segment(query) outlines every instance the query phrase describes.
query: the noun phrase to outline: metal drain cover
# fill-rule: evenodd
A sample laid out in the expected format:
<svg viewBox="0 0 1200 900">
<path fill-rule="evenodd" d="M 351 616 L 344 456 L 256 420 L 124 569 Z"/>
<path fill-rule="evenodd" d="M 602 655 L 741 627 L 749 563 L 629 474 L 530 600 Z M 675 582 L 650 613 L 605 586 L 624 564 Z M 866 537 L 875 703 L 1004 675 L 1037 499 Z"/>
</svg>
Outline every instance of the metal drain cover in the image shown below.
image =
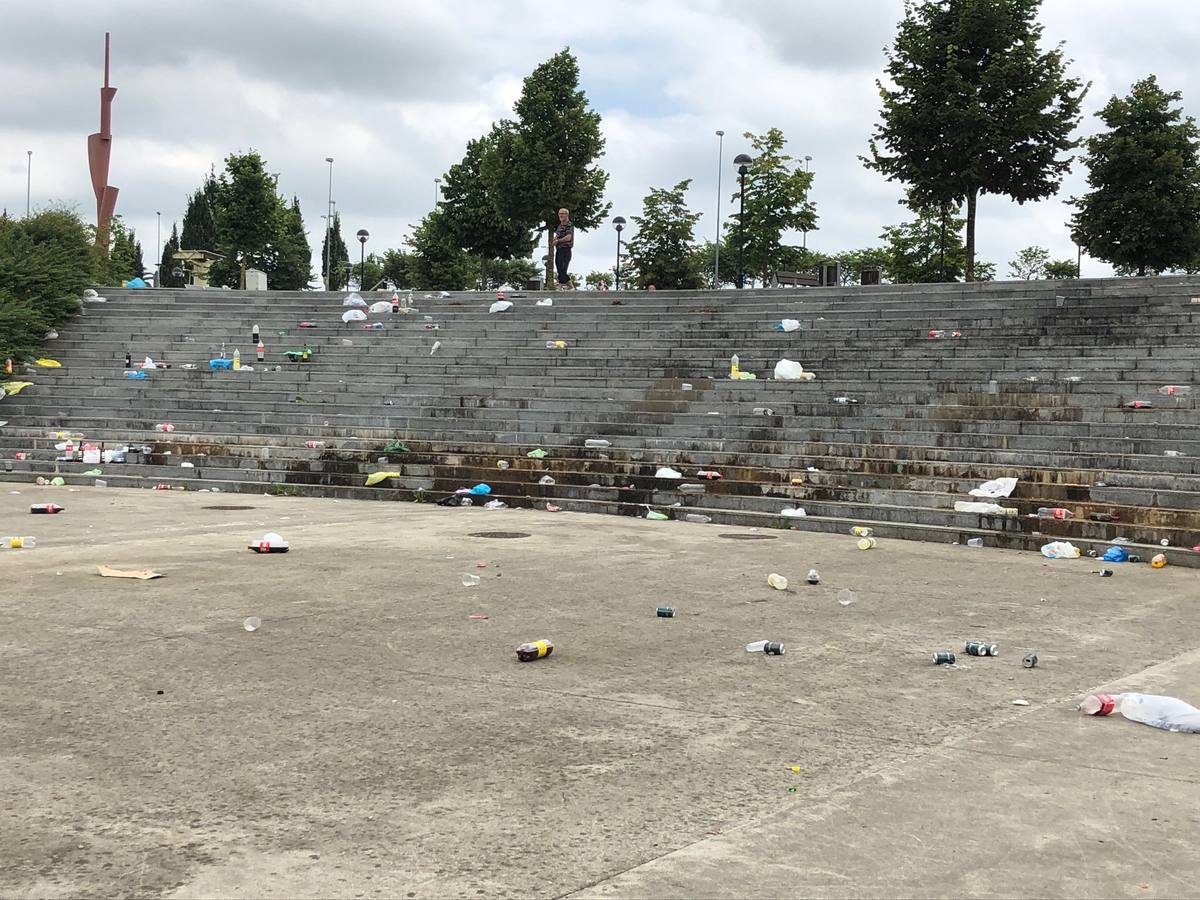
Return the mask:
<svg viewBox="0 0 1200 900">
<path fill-rule="evenodd" d="M 210 510 L 231 511 L 244 511 L 256 509 L 255 507 L 246 505 L 213 505 L 201 507 L 204 509 Z"/>
<path fill-rule="evenodd" d="M 773 535 L 746 533 L 722 533 L 717 536 L 721 538 L 735 540 L 770 540 L 777 539 L 777 536 Z"/>
<path fill-rule="evenodd" d="M 532 535 L 528 533 L 499 531 L 493 532 L 482 532 L 468 534 L 472 537 L 494 539 L 513 539 L 526 538 Z"/>
</svg>

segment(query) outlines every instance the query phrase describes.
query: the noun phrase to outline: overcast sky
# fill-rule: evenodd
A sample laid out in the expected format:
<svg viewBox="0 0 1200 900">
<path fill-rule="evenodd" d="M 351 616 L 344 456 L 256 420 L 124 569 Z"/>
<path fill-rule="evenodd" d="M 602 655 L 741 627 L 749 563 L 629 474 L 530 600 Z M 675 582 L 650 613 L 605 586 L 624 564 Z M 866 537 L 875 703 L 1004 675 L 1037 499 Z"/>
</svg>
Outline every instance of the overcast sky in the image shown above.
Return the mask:
<svg viewBox="0 0 1200 900">
<path fill-rule="evenodd" d="M 809 234 L 809 246 L 834 251 L 876 244 L 882 227 L 901 220 L 900 188 L 860 165 L 880 105 L 875 85 L 903 9 L 902 0 L 615 0 L 554 4 L 533 0 L 418 2 L 407 0 L 207 0 L 203 5 L 162 0 L 58 0 L 42 3 L 0 0 L 0 205 L 20 214 L 25 208 L 27 150 L 32 150 L 32 204 L 72 203 L 92 222 L 95 213 L 87 166 L 86 136 L 97 129 L 104 31 L 112 31 L 113 149 L 110 182 L 121 189 L 117 210 L 138 232 L 148 265 L 157 261 L 155 211 L 161 211 L 164 241 L 205 172 L 231 152 L 253 148 L 263 155 L 286 197 L 299 196 L 315 257 L 320 254 L 329 171 L 324 157 L 333 156 L 333 192 L 348 244 L 359 227 L 371 231 L 368 251 L 400 246 L 434 201 L 435 179 L 461 157 L 465 143 L 510 113 L 525 74 L 565 45 L 580 58 L 582 88 L 602 119 L 612 214 L 637 215 L 646 191 L 692 177 L 689 204 L 702 213 L 697 238 L 715 235 L 719 129 L 725 130 L 721 216 L 729 213 L 734 155 L 748 148 L 741 134 L 780 127 L 793 157 L 811 156 L 820 231 Z M 1065 40 L 1072 73 L 1091 83 L 1081 134 L 1097 130 L 1094 111 L 1150 72 L 1169 90 L 1181 90 L 1186 110 L 1200 113 L 1200 77 L 1195 61 L 1200 35 L 1196 0 L 1046 0 L 1042 14 L 1047 45 Z M 978 231 L 980 258 L 997 262 L 1000 278 L 1018 248 L 1039 243 L 1057 258 L 1074 257 L 1063 201 L 1087 188 L 1078 162 L 1056 199 L 1020 206 L 995 196 L 980 199 Z M 608 226 L 578 236 L 573 270 L 584 272 L 613 265 L 616 238 Z M 1084 274 L 1107 274 L 1107 267 L 1084 260 Z"/>
</svg>

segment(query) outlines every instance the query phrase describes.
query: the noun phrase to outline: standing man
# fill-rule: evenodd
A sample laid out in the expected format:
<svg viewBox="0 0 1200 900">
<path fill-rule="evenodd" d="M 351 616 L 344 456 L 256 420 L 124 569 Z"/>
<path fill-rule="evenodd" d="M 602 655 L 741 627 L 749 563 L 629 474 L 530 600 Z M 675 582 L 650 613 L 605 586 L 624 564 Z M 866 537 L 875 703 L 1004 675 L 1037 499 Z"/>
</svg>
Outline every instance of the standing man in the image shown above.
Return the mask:
<svg viewBox="0 0 1200 900">
<path fill-rule="evenodd" d="M 568 269 L 571 258 L 574 239 L 574 227 L 569 218 L 569 211 L 565 208 L 561 208 L 558 212 L 559 224 L 553 233 L 552 245 L 554 249 L 554 258 L 557 275 L 558 290 L 567 290 L 571 288 L 571 284 Z"/>
</svg>

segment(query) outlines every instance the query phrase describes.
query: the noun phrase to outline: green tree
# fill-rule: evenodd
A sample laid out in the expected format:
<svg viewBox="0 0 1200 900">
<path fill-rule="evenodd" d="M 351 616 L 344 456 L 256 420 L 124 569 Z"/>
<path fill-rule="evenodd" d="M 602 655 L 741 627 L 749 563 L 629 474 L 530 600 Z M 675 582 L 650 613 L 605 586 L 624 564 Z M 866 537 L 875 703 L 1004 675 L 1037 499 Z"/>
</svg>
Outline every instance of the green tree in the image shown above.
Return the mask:
<svg viewBox="0 0 1200 900">
<path fill-rule="evenodd" d="M 767 284 L 772 272 L 783 269 L 783 233 L 788 230 L 817 231 L 815 207 L 806 199 L 814 176 L 799 166 L 792 167 L 793 158 L 783 152 L 786 141 L 780 129 L 772 128 L 764 136 L 746 132 L 743 136 L 750 141 L 754 151 L 745 181 L 745 214 L 744 230 L 739 228 L 741 190 L 731 196 L 735 216 L 726 224 L 728 249 L 722 248 L 722 268 L 736 269 L 740 239 L 744 245 L 743 265 L 747 273 L 755 273 Z"/>
<path fill-rule="evenodd" d="M 244 284 L 244 272 L 252 267 L 268 274 L 268 284 L 273 283 L 273 275 L 277 273 L 286 230 L 285 211 L 281 198 L 276 194 L 274 178 L 266 171 L 264 161 L 258 153 L 252 150 L 243 154 L 231 154 L 226 160 L 226 166 L 218 181 L 213 206 L 217 237 L 217 252 L 224 257 L 210 269 L 210 283 L 236 288 Z"/>
<path fill-rule="evenodd" d="M 172 271 L 180 265 L 173 255 L 180 249 L 180 240 L 177 223 L 173 223 L 170 236 L 162 248 L 156 286 L 175 288 L 180 288 L 184 286 L 184 280 L 182 276 L 175 276 Z"/>
<path fill-rule="evenodd" d="M 1030 246 L 1019 251 L 1015 259 L 1009 262 L 1009 276 L 1014 279 L 1025 280 L 1031 280 L 1040 277 L 1049 260 L 1049 253 L 1044 247 Z"/>
<path fill-rule="evenodd" d="M 1045 263 L 1042 270 L 1042 277 L 1049 280 L 1073 279 L 1078 277 L 1078 264 L 1076 260 L 1066 259 L 1062 260 L 1050 260 Z"/>
<path fill-rule="evenodd" d="M 888 250 L 882 247 L 869 247 L 856 250 L 843 251 L 828 258 L 841 264 L 841 284 L 846 285 L 861 284 L 863 268 L 877 268 L 886 269 Z"/>
<path fill-rule="evenodd" d="M 409 256 L 409 282 L 415 290 L 464 290 L 471 284 L 477 271 L 474 261 L 457 245 L 453 231 L 445 220 L 445 214 L 439 209 L 427 214 L 419 225 L 415 227 L 407 243 L 414 250 Z"/>
<path fill-rule="evenodd" d="M 697 289 L 704 283 L 704 272 L 694 264 L 694 228 L 701 215 L 688 210 L 684 196 L 692 179 L 684 179 L 671 188 L 652 189 L 643 201 L 642 215 L 632 217 L 638 231 L 627 243 L 631 268 L 637 271 L 637 284 L 644 288 L 652 284 L 659 289 Z"/>
<path fill-rule="evenodd" d="M 307 289 L 312 278 L 311 251 L 298 199 L 294 196 L 291 204 L 282 214 L 282 227 L 279 239 L 279 249 L 275 271 L 268 273 L 268 284 L 272 289 L 285 290 L 302 290 Z"/>
<path fill-rule="evenodd" d="M 940 208 L 919 207 L 913 210 L 916 218 L 912 221 L 885 228 L 881 236 L 885 244 L 882 262 L 885 278 L 891 283 L 928 283 L 959 280 L 964 275 L 966 259 L 965 250 L 960 234 L 965 220 L 953 214 L 943 216 Z"/>
<path fill-rule="evenodd" d="M 379 260 L 381 271 L 380 277 L 389 280 L 398 288 L 410 288 L 410 255 L 400 250 L 392 249 L 386 249 Z"/>
<path fill-rule="evenodd" d="M 611 289 L 614 283 L 614 273 L 610 271 L 594 271 L 585 276 L 585 284 L 590 288 L 597 291 L 602 286 L 606 289 Z"/>
<path fill-rule="evenodd" d="M 213 208 L 217 190 L 217 182 L 214 174 L 210 172 L 202 186 L 188 198 L 187 204 L 179 240 L 182 249 L 216 251 L 217 237 Z"/>
<path fill-rule="evenodd" d="M 483 162 L 487 153 L 494 149 L 503 128 L 496 125 L 488 136 L 468 143 L 463 160 L 452 166 L 443 177 L 441 208 L 459 246 L 480 261 L 480 288 L 487 289 L 489 260 L 529 256 L 536 242 L 528 225 L 515 222 L 499 211 L 493 199 L 494 195 L 483 174 Z"/>
<path fill-rule="evenodd" d="M 131 279 L 142 274 L 141 250 L 134 231 L 126 226 L 122 217 L 118 214 L 113 216 L 109 229 L 109 245 L 107 259 L 102 263 L 100 278 L 102 284 L 118 286 Z"/>
<path fill-rule="evenodd" d="M 579 66 L 567 48 L 539 66 L 524 81 L 522 92 L 515 105 L 516 122 L 501 121 L 493 132 L 494 141 L 486 150 L 480 168 L 500 218 L 526 230 L 546 230 L 547 238 L 557 225 L 557 209 L 566 207 L 577 230 L 594 229 L 607 215 L 612 205 L 602 202 L 608 175 L 593 163 L 603 154 L 604 140 L 600 132 L 600 115 L 589 108 L 584 92 L 579 89 Z M 552 279 L 553 259 L 547 261 L 547 282 Z"/>
<path fill-rule="evenodd" d="M 485 290 L 496 289 L 508 284 L 516 289 L 522 289 L 528 281 L 538 277 L 541 268 L 529 258 L 512 258 L 510 259 L 494 259 L 487 262 L 485 268 L 485 280 L 483 286 Z"/>
<path fill-rule="evenodd" d="M 1092 256 L 1112 263 L 1118 271 L 1136 271 L 1138 275 L 1193 266 L 1200 257 L 1200 134 L 1192 117 L 1183 117 L 1180 107 L 1181 93 L 1162 91 L 1153 75 L 1134 84 L 1127 98 L 1113 97 L 1098 114 L 1108 130 L 1086 140 L 1084 160 L 1089 170 L 1088 181 L 1092 191 L 1071 201 L 1076 210 L 1071 222 L 1073 239 Z"/>
<path fill-rule="evenodd" d="M 322 277 L 328 291 L 338 291 L 346 287 L 346 275 L 349 265 L 348 249 L 342 237 L 340 225 L 340 214 L 335 213 L 330 227 L 322 243 L 321 263 L 322 269 Z M 329 271 L 326 270 L 326 260 L 329 260 Z"/>
<path fill-rule="evenodd" d="M 366 256 L 361 263 L 353 263 L 350 270 L 352 280 L 357 280 L 361 290 L 370 290 L 385 279 L 383 267 L 381 258 L 372 252 Z"/>
<path fill-rule="evenodd" d="M 865 163 L 891 180 L 904 181 L 918 207 L 966 206 L 965 277 L 974 279 L 976 208 L 980 194 L 1005 195 L 1021 203 L 1054 195 L 1071 160 L 1060 155 L 1077 145 L 1069 137 L 1079 120 L 1080 103 L 1086 90 L 1077 79 L 1067 77 L 1061 45 L 1045 53 L 1038 47 L 1043 27 L 1035 20 L 1042 0 L 909 0 L 893 47 L 888 50 L 886 72 L 895 89 L 877 82 L 883 106 Z"/>
<path fill-rule="evenodd" d="M 996 264 L 989 261 L 984 261 L 976 260 L 975 267 L 974 282 L 990 282 L 995 280 L 996 270 Z"/>
</svg>

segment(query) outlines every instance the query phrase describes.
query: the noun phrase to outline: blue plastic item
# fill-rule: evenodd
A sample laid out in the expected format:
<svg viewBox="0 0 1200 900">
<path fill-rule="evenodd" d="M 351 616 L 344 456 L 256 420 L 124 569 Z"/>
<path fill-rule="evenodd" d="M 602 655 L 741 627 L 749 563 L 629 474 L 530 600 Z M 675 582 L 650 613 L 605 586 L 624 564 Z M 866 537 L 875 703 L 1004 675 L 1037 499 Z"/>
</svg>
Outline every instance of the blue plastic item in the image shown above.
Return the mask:
<svg viewBox="0 0 1200 900">
<path fill-rule="evenodd" d="M 210 370 L 232 370 L 232 359 L 210 359 Z"/>
<path fill-rule="evenodd" d="M 148 283 L 139 277 L 135 277 L 127 281 L 125 285 L 126 288 L 140 289 L 148 287 Z"/>
<path fill-rule="evenodd" d="M 487 495 L 491 493 L 491 487 L 485 483 L 480 483 L 470 489 L 469 493 L 473 495 Z"/>
<path fill-rule="evenodd" d="M 1129 555 L 1127 551 L 1118 546 L 1113 546 L 1108 549 L 1102 558 L 1105 561 L 1118 563 L 1127 561 Z"/>
<path fill-rule="evenodd" d="M 125 377 L 132 379 L 144 379 L 148 378 L 147 372 L 139 370 L 125 371 Z"/>
</svg>

